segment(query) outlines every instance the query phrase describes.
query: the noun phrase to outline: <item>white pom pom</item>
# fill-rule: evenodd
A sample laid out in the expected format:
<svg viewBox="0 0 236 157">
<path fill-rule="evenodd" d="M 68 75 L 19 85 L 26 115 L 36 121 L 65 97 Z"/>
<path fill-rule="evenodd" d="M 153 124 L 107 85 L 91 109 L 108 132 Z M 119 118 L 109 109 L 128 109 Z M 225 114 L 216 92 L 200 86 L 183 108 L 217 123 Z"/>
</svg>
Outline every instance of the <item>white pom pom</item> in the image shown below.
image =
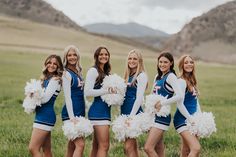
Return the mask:
<svg viewBox="0 0 236 157">
<path fill-rule="evenodd" d="M 87 119 L 83 117 L 75 117 L 76 121 L 76 123 L 74 123 L 71 121 L 67 121 L 63 124 L 62 129 L 64 134 L 69 140 L 73 140 L 77 138 L 78 137 L 86 137 L 93 133 L 93 127 L 90 121 Z"/>
<path fill-rule="evenodd" d="M 163 105 L 158 113 L 155 107 L 156 102 L 158 101 L 162 101 L 166 100 L 166 97 L 160 96 L 162 95 L 151 94 L 149 95 L 146 96 L 145 107 L 145 112 L 152 114 L 155 114 L 160 117 L 162 116 L 165 117 L 169 115 L 170 113 L 170 109 L 171 109 L 169 105 Z"/>
<path fill-rule="evenodd" d="M 153 114 L 145 113 L 141 113 L 143 112 L 139 113 L 140 114 L 136 115 L 136 120 L 139 122 L 140 126 L 141 129 L 143 133 L 148 131 L 153 125 L 155 117 Z"/>
<path fill-rule="evenodd" d="M 23 103 L 22 107 L 23 106 L 24 107 L 24 111 L 29 114 L 33 113 L 35 111 L 36 105 L 33 101 L 33 99 L 27 96 L 24 100 Z"/>
<path fill-rule="evenodd" d="M 126 137 L 127 138 L 136 138 L 144 132 L 145 132 L 150 129 L 150 128 L 152 124 L 152 120 L 150 120 L 150 117 L 146 114 L 140 113 L 140 114 L 133 116 L 121 115 L 115 119 L 113 123 L 112 124 L 112 131 L 114 132 L 115 136 L 116 139 L 120 141 L 124 141 Z"/>
<path fill-rule="evenodd" d="M 101 96 L 101 97 L 109 106 L 112 105 L 122 105 L 124 100 L 126 89 L 126 85 L 124 79 L 119 76 L 116 74 L 111 74 L 113 75 L 106 76 L 103 81 L 102 86 L 104 89 L 108 90 L 109 87 L 116 89 L 117 93 L 115 94 L 106 94 Z"/>
<path fill-rule="evenodd" d="M 44 90 L 41 85 L 41 81 L 39 80 L 31 79 L 30 82 L 27 82 L 25 88 L 25 94 L 26 96 L 23 102 L 24 111 L 29 114 L 35 111 L 36 106 L 41 106 L 41 99 L 43 98 Z"/>
<path fill-rule="evenodd" d="M 215 123 L 213 114 L 210 112 L 196 112 L 193 116 L 192 114 L 191 121 L 195 123 L 194 124 L 190 124 L 192 123 L 188 120 L 187 121 L 187 126 L 189 130 L 191 133 L 192 134 L 196 135 L 202 138 L 205 137 L 210 137 L 210 135 L 214 132 L 216 132 L 216 125 Z"/>
<path fill-rule="evenodd" d="M 125 139 L 125 135 L 126 137 L 125 132 L 126 125 L 125 122 L 127 118 L 127 116 L 125 115 L 121 115 L 115 119 L 112 124 L 112 131 L 114 132 L 115 136 L 116 139 L 120 141 L 124 141 Z"/>
</svg>

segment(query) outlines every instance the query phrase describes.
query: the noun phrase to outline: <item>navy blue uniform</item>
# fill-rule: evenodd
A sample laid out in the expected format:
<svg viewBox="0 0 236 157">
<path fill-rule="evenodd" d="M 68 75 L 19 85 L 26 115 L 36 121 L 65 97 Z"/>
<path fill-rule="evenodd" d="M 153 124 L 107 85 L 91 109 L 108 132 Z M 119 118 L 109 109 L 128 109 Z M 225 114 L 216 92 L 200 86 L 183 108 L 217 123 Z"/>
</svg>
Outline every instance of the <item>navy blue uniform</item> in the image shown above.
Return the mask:
<svg viewBox="0 0 236 157">
<path fill-rule="evenodd" d="M 36 113 L 34 123 L 42 125 L 47 125 L 45 126 L 53 127 L 55 125 L 56 119 L 56 115 L 54 109 L 54 105 L 56 98 L 58 95 L 60 91 L 58 90 L 55 91 L 55 92 L 48 102 L 45 103 L 40 106 L 37 106 L 35 112 L 36 110 Z M 43 85 L 43 86 L 45 89 L 46 90 L 50 80 L 50 78 L 46 80 L 44 80 Z"/>
<path fill-rule="evenodd" d="M 133 78 L 133 76 L 130 76 L 128 80 L 128 83 L 125 96 L 125 99 L 122 106 L 121 107 L 121 114 L 128 115 L 131 113 L 134 103 L 136 99 L 137 87 L 136 82 L 137 84 L 137 80 L 135 83 L 131 84 L 130 84 Z M 139 112 L 143 112 L 142 107 L 141 109 L 141 105 L 136 114 L 141 113 Z"/>
<path fill-rule="evenodd" d="M 153 93 L 156 94 L 161 95 L 165 97 L 167 96 L 167 99 L 171 98 L 175 92 L 168 90 L 173 88 L 166 82 L 166 80 L 169 74 L 171 74 L 171 72 L 170 72 L 166 74 L 159 80 L 156 80 L 155 83 Z M 166 117 L 157 117 L 159 116 L 155 115 L 155 123 L 161 124 L 162 125 L 169 126 L 171 121 L 171 116 L 170 114 Z"/>
<path fill-rule="evenodd" d="M 85 108 L 84 91 L 83 89 L 84 83 L 83 79 L 74 72 L 68 69 L 67 70 L 71 76 L 71 97 L 73 110 L 74 116 L 78 116 L 76 117 L 83 116 L 84 118 L 85 114 Z M 65 104 L 63 107 L 61 115 L 63 121 L 68 120 L 69 120 L 69 117 L 67 109 Z"/>
</svg>

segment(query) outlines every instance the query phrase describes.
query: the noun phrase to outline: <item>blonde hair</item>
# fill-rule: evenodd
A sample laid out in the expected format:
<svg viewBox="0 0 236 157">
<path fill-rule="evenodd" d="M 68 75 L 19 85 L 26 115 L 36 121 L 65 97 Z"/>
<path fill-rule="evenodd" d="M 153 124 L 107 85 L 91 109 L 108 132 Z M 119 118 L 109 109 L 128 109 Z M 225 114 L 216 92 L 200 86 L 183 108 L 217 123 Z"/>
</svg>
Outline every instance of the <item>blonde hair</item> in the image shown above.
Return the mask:
<svg viewBox="0 0 236 157">
<path fill-rule="evenodd" d="M 127 58 L 127 63 L 124 75 L 125 82 L 128 83 L 128 80 L 131 73 L 131 71 L 128 65 L 128 59 L 131 54 L 136 54 L 138 58 L 138 64 L 137 69 L 131 82 L 132 85 L 136 80 L 137 76 L 142 72 L 145 72 L 145 69 L 142 56 L 141 53 L 141 51 L 137 49 L 134 49 L 130 51 Z"/>
<path fill-rule="evenodd" d="M 76 65 L 76 68 L 78 72 L 78 75 L 82 75 L 81 71 L 82 73 L 82 68 L 80 64 L 80 56 L 79 51 L 77 47 L 73 45 L 68 45 L 70 46 L 67 46 L 64 50 L 63 65 L 65 69 L 66 68 L 68 64 L 67 56 L 70 50 L 74 51 L 76 54 L 78 58 Z"/>
<path fill-rule="evenodd" d="M 193 91 L 193 87 L 196 91 L 198 96 L 199 92 L 197 88 L 197 82 L 195 74 L 195 63 L 193 59 L 190 55 L 183 55 L 182 57 L 181 55 L 178 66 L 180 75 L 179 77 L 185 80 L 186 82 L 188 91 L 192 91 L 191 92 Z M 188 72 L 184 71 L 184 61 L 186 57 L 190 57 L 193 61 L 193 71 L 190 73 L 186 73 Z"/>
</svg>

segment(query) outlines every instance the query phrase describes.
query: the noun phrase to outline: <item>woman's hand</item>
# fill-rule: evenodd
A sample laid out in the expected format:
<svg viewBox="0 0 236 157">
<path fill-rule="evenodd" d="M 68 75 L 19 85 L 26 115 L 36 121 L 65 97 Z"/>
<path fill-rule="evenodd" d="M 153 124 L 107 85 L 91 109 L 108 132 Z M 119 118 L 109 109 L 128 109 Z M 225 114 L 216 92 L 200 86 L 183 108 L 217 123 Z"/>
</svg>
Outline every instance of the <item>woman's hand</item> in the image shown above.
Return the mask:
<svg viewBox="0 0 236 157">
<path fill-rule="evenodd" d="M 74 123 L 72 124 L 77 124 L 78 122 L 78 121 L 75 117 L 69 120 L 72 122 Z"/>
<path fill-rule="evenodd" d="M 155 105 L 156 106 L 154 106 L 158 113 L 160 111 L 161 107 L 162 106 L 160 101 L 157 101 Z"/>
<path fill-rule="evenodd" d="M 130 121 L 133 119 L 129 117 L 129 119 L 128 117 L 125 121 L 126 126 L 130 127 L 128 126 L 130 126 Z"/>
<path fill-rule="evenodd" d="M 116 88 L 110 87 L 108 89 L 109 94 L 117 94 L 117 88 L 115 87 Z"/>
<path fill-rule="evenodd" d="M 195 124 L 194 120 L 192 116 L 191 115 L 188 119 L 188 120 L 193 127 Z"/>
</svg>

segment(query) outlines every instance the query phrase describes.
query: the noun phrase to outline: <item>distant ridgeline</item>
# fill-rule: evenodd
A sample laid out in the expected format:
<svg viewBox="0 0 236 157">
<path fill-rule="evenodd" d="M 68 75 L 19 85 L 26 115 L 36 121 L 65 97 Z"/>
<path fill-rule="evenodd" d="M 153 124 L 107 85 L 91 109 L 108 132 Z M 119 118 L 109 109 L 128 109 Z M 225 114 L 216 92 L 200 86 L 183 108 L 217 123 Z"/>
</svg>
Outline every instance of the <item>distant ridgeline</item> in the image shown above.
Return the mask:
<svg viewBox="0 0 236 157">
<path fill-rule="evenodd" d="M 68 28 L 72 28 L 78 30 L 83 30 L 83 28 L 81 27 L 73 21 L 62 12 L 55 9 L 49 4 L 46 2 L 42 0 L 0 0 L 0 14 L 3 14 L 21 18 L 30 20 L 41 23 L 44 23 L 57 26 Z"/>
<path fill-rule="evenodd" d="M 175 54 L 180 55 L 184 53 L 190 53 L 197 58 L 202 59 L 208 61 L 213 61 L 225 63 L 236 63 L 236 1 L 232 1 L 227 3 L 226 3 L 217 7 L 198 17 L 193 18 L 191 22 L 185 25 L 181 31 L 174 35 L 167 41 L 163 45 L 163 49 L 168 48 L 172 50 Z"/>
</svg>

